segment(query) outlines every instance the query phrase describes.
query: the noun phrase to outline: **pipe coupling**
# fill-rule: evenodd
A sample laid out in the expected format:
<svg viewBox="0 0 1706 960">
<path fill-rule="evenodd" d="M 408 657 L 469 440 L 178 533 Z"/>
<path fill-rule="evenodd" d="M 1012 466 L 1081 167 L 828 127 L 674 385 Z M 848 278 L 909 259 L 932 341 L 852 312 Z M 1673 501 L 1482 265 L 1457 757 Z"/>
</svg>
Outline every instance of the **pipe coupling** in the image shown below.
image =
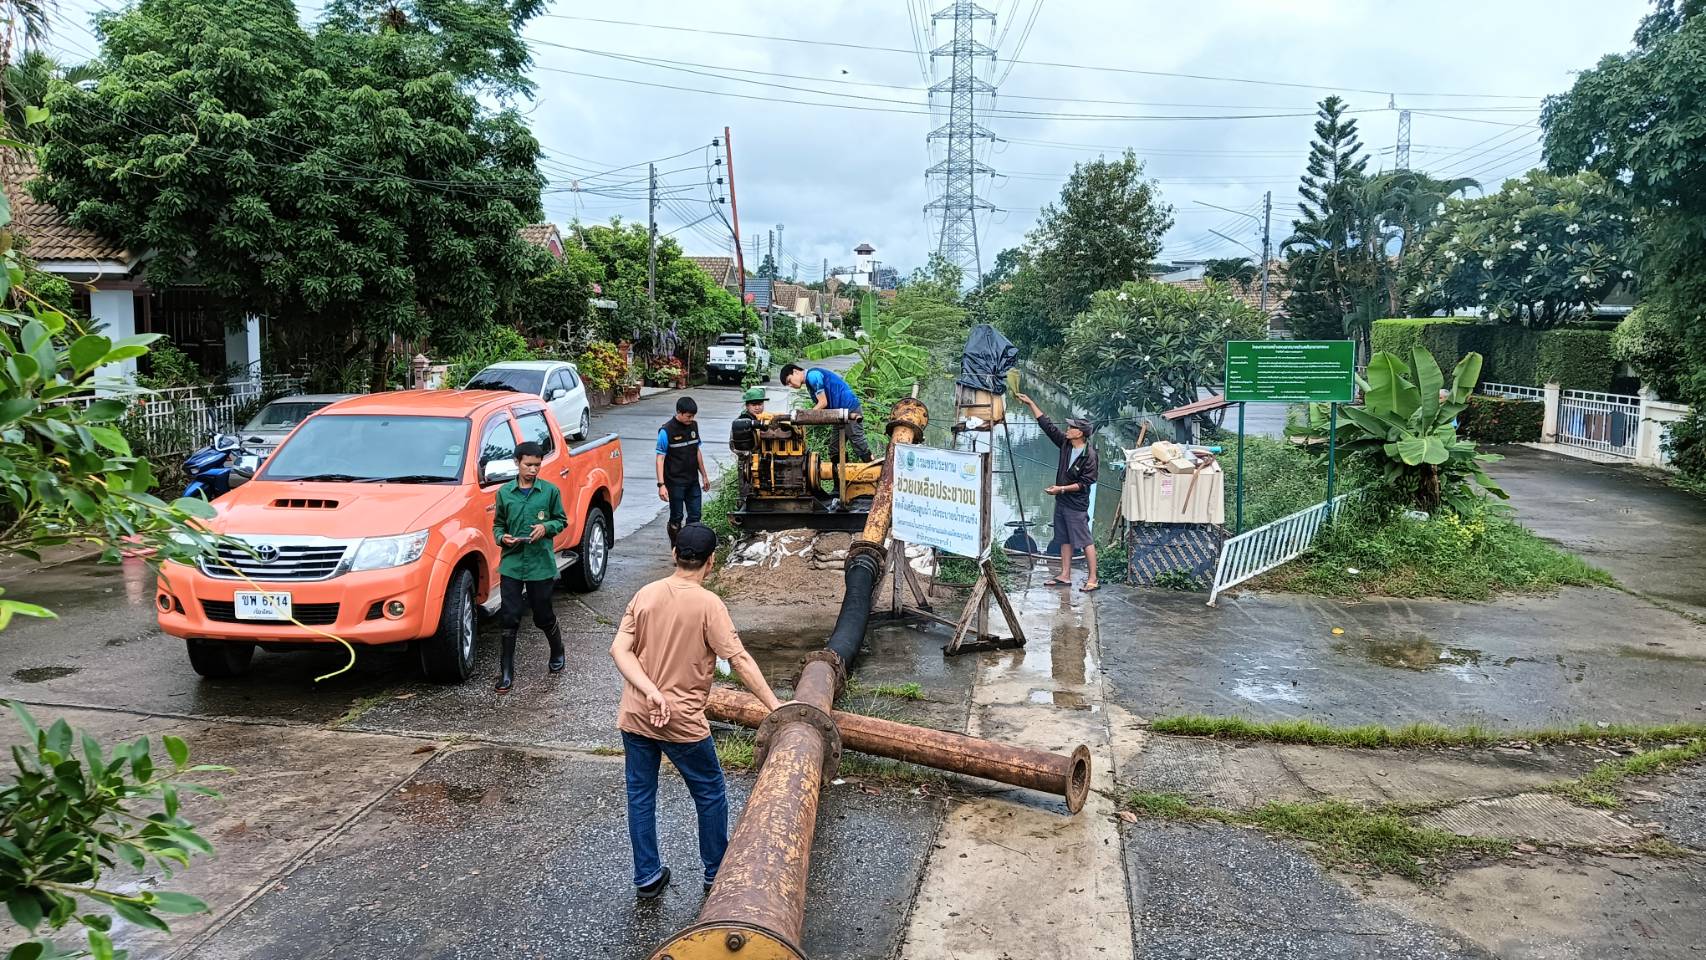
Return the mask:
<svg viewBox="0 0 1706 960">
<path fill-rule="evenodd" d="M 796 700 L 785 703 L 769 714 L 756 730 L 754 769 L 762 769 L 772 739 L 785 726 L 795 723 L 804 723 L 816 729 L 824 739 L 822 778 L 825 783 L 833 778 L 838 768 L 842 750 L 840 732 L 829 712 L 808 703 Z"/>
</svg>

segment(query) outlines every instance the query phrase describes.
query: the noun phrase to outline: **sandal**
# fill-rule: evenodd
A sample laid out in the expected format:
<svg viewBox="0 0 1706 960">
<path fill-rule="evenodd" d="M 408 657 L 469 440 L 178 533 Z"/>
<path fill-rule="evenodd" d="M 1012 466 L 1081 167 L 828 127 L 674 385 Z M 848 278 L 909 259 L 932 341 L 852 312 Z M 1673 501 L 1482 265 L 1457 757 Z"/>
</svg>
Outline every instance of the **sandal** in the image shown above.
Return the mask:
<svg viewBox="0 0 1706 960">
<path fill-rule="evenodd" d="M 1095 592 L 1100 589 L 1100 584 L 1097 582 L 1093 584 L 1087 582 L 1085 585 L 1079 588 L 1081 592 L 1089 593 L 1090 592 Z"/>
<path fill-rule="evenodd" d="M 1070 581 L 1059 579 L 1061 578 L 1053 578 L 1044 582 L 1043 586 L 1052 587 L 1070 586 Z"/>
</svg>

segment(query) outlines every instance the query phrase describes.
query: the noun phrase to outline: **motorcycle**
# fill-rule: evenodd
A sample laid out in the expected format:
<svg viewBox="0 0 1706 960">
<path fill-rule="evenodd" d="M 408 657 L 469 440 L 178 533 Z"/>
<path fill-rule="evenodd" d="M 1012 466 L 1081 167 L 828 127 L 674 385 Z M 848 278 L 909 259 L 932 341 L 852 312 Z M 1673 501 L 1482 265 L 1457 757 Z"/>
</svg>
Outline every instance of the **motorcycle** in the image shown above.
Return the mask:
<svg viewBox="0 0 1706 960">
<path fill-rule="evenodd" d="M 230 434 L 218 433 L 212 437 L 209 445 L 191 454 L 183 463 L 183 470 L 189 481 L 183 493 L 183 497 L 199 497 L 209 500 L 215 499 L 251 478 L 259 464 L 259 457 L 244 450 L 238 437 Z"/>
</svg>

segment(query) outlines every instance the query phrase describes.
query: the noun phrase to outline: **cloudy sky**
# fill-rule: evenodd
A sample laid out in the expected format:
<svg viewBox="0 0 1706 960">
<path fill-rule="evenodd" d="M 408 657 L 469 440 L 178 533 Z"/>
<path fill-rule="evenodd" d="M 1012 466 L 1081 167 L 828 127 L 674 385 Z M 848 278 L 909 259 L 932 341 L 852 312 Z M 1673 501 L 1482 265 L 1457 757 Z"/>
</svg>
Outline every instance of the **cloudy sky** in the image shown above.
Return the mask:
<svg viewBox="0 0 1706 960">
<path fill-rule="evenodd" d="M 980 119 L 999 139 L 979 153 L 999 174 L 976 188 L 999 212 L 978 215 L 983 263 L 1020 241 L 1076 162 L 1132 147 L 1177 213 L 1165 253 L 1180 258 L 1244 253 L 1234 240 L 1259 247 L 1260 231 L 1259 216 L 1264 192 L 1273 191 L 1275 243 L 1288 231 L 1316 100 L 1335 92 L 1351 102 L 1375 167 L 1390 166 L 1398 116 L 1387 103 L 1412 110 L 1412 168 L 1497 182 L 1536 163 L 1538 98 L 1567 89 L 1573 72 L 1628 44 L 1645 0 L 1225 0 L 983 0 L 997 21 L 978 24 L 977 38 L 999 52 L 978 73 L 999 86 L 994 112 Z M 720 191 L 710 143 L 731 127 L 742 234 L 761 243 L 781 224 L 783 269 L 807 279 L 852 260 L 852 246 L 871 242 L 883 262 L 909 270 L 935 249 L 939 224 L 922 210 L 938 189 L 923 172 L 943 155 L 925 136 L 946 120 L 945 95 L 931 108 L 925 87 L 947 76 L 948 58 L 919 54 L 951 40 L 951 20 L 928 22 L 949 0 L 893 0 L 784 4 L 754 0 L 638 0 L 595 4 L 558 1 L 526 31 L 535 48 L 536 98 L 525 107 L 547 154 L 547 214 L 558 223 L 646 218 L 645 163 L 656 160 L 666 200 L 658 220 L 692 254 L 729 252 L 729 233 L 710 198 Z M 95 42 L 76 21 L 119 0 L 67 0 L 60 44 L 68 58 L 88 54 Z"/>
</svg>

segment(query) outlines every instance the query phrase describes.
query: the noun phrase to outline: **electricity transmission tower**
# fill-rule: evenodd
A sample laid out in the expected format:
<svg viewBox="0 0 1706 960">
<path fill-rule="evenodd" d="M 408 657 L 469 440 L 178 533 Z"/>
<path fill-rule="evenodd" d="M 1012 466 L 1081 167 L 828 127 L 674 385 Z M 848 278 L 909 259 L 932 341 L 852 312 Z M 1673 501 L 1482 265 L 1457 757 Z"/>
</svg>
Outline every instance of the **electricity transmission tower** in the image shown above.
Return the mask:
<svg viewBox="0 0 1706 960">
<path fill-rule="evenodd" d="M 1395 147 L 1395 169 L 1399 171 L 1406 171 L 1410 169 L 1411 155 L 1411 111 L 1407 109 L 1398 111 L 1397 133 Z M 1389 97 L 1389 109 L 1395 108 L 1395 97 Z"/>
<path fill-rule="evenodd" d="M 980 20 L 993 24 L 996 16 L 971 0 L 956 0 L 932 15 L 932 24 L 939 20 L 952 20 L 953 40 L 931 51 L 931 57 L 950 56 L 950 76 L 928 88 L 932 100 L 939 92 L 948 95 L 948 122 L 930 133 L 927 139 L 947 141 L 946 158 L 926 171 L 928 178 L 940 178 L 943 190 L 924 210 L 941 213 L 938 253 L 963 269 L 966 280 L 975 285 L 982 280 L 977 227 L 977 211 L 993 212 L 994 206 L 976 197 L 976 178 L 993 175 L 994 169 L 976 159 L 977 141 L 996 139 L 993 133 L 975 121 L 976 96 L 996 94 L 996 87 L 976 75 L 976 61 L 986 56 L 993 65 L 997 51 L 975 39 L 974 28 Z"/>
</svg>

